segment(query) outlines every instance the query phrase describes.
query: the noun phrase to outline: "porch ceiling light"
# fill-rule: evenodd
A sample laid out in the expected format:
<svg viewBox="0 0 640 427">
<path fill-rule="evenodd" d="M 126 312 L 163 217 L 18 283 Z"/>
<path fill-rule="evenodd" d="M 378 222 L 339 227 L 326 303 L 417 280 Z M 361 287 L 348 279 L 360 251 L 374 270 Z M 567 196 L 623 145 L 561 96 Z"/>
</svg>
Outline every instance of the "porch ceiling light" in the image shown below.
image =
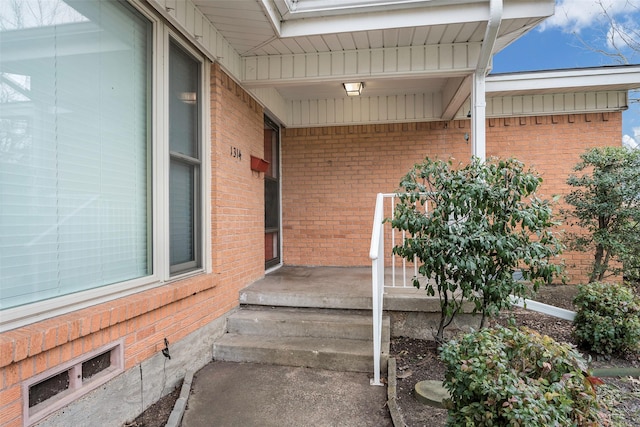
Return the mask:
<svg viewBox="0 0 640 427">
<path fill-rule="evenodd" d="M 361 94 L 362 90 L 364 87 L 364 83 L 360 82 L 356 82 L 358 83 L 343 83 L 344 88 L 348 96 L 358 96 Z"/>
</svg>

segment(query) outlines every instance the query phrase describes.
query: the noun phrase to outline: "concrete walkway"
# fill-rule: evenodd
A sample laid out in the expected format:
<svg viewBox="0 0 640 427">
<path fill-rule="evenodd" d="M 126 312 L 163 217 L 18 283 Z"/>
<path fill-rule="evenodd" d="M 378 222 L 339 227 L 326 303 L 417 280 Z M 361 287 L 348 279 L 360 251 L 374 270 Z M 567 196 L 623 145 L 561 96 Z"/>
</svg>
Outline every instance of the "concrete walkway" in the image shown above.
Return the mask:
<svg viewBox="0 0 640 427">
<path fill-rule="evenodd" d="M 182 422 L 183 427 L 341 427 L 384 427 L 393 426 L 387 407 L 387 387 L 369 385 L 369 375 L 363 373 L 341 372 L 295 367 L 213 361 L 195 374 L 192 391 Z"/>
</svg>

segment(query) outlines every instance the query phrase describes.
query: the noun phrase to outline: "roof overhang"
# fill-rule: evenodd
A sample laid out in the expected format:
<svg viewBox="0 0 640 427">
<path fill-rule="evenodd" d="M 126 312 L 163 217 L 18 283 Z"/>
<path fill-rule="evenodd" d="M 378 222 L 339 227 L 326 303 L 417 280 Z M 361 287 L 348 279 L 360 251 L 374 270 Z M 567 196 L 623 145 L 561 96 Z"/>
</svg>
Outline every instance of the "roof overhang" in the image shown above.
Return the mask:
<svg viewBox="0 0 640 427">
<path fill-rule="evenodd" d="M 550 70 L 530 72 L 506 73 L 489 75 L 486 80 L 486 86 L 487 94 L 494 96 L 508 95 L 513 96 L 528 94 L 562 93 L 582 91 L 626 91 L 640 88 L 640 65 L 622 65 L 620 66 L 609 66 L 589 68 Z"/>
</svg>

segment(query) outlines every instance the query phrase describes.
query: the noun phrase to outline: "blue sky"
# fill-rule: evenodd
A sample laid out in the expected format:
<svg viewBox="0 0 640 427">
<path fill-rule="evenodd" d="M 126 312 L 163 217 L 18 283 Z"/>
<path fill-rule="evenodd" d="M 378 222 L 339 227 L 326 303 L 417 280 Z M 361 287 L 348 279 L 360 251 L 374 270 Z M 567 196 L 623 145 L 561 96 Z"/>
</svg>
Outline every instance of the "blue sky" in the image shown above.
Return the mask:
<svg viewBox="0 0 640 427">
<path fill-rule="evenodd" d="M 615 53 L 617 49 L 630 64 L 640 64 L 640 52 L 638 48 L 640 41 L 640 0 L 557 0 L 555 15 L 493 57 L 493 73 L 602 66 L 621 64 L 620 60 L 609 56 L 602 52 Z M 640 144 L 640 103 L 631 103 L 629 110 L 623 113 L 623 128 L 621 138 L 631 145 Z M 611 25 L 630 36 L 636 44 L 636 49 L 630 49 Z M 640 93 L 630 93 L 630 97 L 640 97 Z"/>
</svg>

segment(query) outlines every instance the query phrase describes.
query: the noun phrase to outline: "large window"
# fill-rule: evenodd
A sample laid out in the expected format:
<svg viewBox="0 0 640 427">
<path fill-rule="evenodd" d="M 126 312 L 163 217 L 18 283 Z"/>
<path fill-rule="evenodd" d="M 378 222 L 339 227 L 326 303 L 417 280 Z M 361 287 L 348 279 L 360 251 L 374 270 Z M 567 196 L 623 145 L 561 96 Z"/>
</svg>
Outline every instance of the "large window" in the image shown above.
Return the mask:
<svg viewBox="0 0 640 427">
<path fill-rule="evenodd" d="M 202 87 L 203 61 L 169 37 L 169 29 L 159 20 L 153 19 L 120 0 L 26 0 L 19 2 L 0 2 L 0 191 L 0 309 L 8 311 L 62 297 L 46 307 L 70 307 L 89 298 L 135 288 L 161 283 L 172 275 L 200 269 L 203 249 L 202 204 Z M 167 112 L 152 105 L 168 105 Z"/>
</svg>

